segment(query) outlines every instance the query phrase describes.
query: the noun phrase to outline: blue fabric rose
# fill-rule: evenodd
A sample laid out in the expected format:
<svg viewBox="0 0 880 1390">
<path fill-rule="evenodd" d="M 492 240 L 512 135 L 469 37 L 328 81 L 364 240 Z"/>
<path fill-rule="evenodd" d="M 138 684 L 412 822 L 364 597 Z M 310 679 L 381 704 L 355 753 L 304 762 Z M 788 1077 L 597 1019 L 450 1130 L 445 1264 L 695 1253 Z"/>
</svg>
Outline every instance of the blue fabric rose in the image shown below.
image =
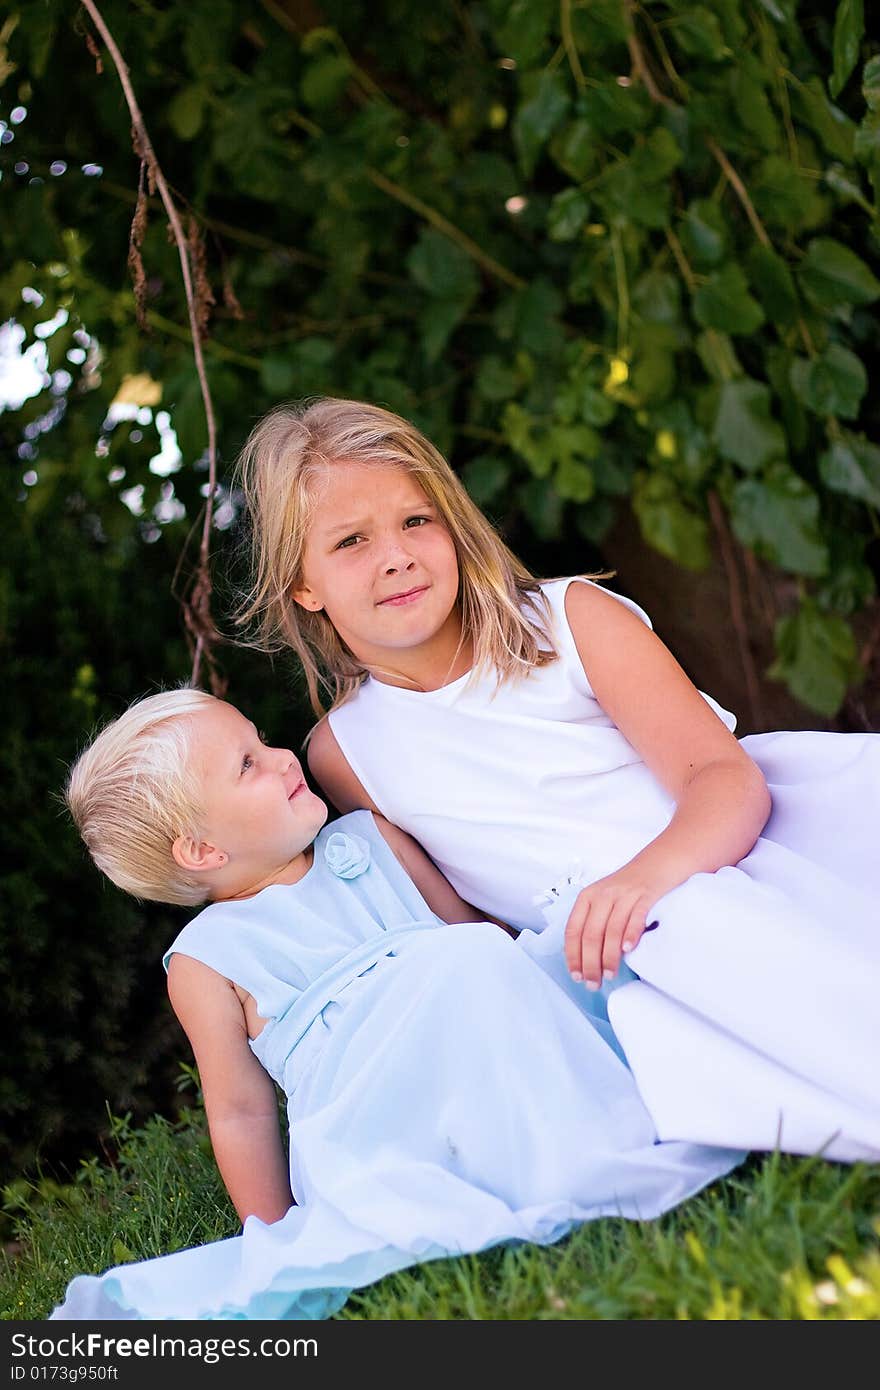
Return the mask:
<svg viewBox="0 0 880 1390">
<path fill-rule="evenodd" d="M 370 861 L 370 844 L 358 835 L 335 832 L 328 837 L 324 847 L 325 860 L 330 870 L 339 877 L 346 879 L 352 879 L 363 873 L 368 868 Z"/>
</svg>

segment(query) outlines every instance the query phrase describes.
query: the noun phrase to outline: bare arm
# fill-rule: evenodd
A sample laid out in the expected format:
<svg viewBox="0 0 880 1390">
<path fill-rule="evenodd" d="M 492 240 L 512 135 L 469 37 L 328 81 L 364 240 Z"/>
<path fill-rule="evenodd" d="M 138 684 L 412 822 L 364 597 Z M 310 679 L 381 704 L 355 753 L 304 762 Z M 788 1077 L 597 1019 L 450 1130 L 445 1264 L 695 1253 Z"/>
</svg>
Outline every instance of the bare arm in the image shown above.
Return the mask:
<svg viewBox="0 0 880 1390">
<path fill-rule="evenodd" d="M 345 813 L 358 809 L 378 810 L 348 763 L 333 733 L 326 716 L 313 730 L 307 748 L 307 760 L 310 771 L 328 798 L 340 813 Z"/>
<path fill-rule="evenodd" d="M 242 1222 L 253 1213 L 269 1224 L 280 1219 L 293 1204 L 279 1126 L 275 1085 L 249 1049 L 244 1011 L 231 982 L 201 962 L 177 952 L 169 964 L 168 989 L 172 1005 L 192 1045 L 201 1080 L 212 1145 L 221 1176 Z"/>
<path fill-rule="evenodd" d="M 460 923 L 480 921 L 492 921 L 511 934 L 516 935 L 508 925 L 488 915 L 462 899 L 415 839 L 380 815 L 374 813 L 375 822 L 386 841 L 432 910 L 447 923 Z"/>
<path fill-rule="evenodd" d="M 572 583 L 566 592 L 565 609 L 588 680 L 600 704 L 676 802 L 676 810 L 667 828 L 618 872 L 600 881 L 606 896 L 601 902 L 586 889 L 584 919 L 569 923 L 572 937 L 581 934 L 582 953 L 567 932 L 566 953 L 571 969 L 598 983 L 602 967 L 616 973 L 622 948 L 635 943 L 645 926 L 645 912 L 658 898 L 696 873 L 735 864 L 751 850 L 769 815 L 772 802 L 762 773 L 693 685 L 663 643 L 637 617 L 617 601 L 593 586 Z"/>
</svg>

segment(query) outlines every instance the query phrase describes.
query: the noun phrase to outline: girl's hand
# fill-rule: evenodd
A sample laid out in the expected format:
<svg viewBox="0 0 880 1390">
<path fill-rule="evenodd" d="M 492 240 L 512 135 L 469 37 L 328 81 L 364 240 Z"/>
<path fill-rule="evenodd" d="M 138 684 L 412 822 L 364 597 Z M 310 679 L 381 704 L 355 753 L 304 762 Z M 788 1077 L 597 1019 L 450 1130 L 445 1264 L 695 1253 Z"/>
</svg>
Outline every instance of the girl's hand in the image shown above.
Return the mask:
<svg viewBox="0 0 880 1390">
<path fill-rule="evenodd" d="M 573 979 L 584 981 L 588 988 L 598 989 L 603 980 L 616 976 L 624 952 L 630 950 L 637 944 L 646 928 L 646 915 L 653 904 L 663 894 L 627 867 L 592 883 L 578 894 L 566 924 L 564 944 L 566 963 Z"/>
</svg>

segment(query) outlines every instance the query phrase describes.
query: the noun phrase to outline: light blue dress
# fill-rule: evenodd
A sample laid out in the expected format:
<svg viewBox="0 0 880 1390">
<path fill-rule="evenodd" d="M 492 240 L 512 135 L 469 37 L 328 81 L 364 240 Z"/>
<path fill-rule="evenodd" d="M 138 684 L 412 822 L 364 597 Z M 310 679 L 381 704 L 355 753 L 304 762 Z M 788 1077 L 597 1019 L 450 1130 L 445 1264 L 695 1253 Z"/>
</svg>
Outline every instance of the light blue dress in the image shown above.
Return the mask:
<svg viewBox="0 0 880 1390">
<path fill-rule="evenodd" d="M 240 1236 L 72 1281 L 53 1319 L 325 1318 L 341 1306 L 351 1290 L 418 1261 L 476 1251 L 511 1240 L 550 1243 L 579 1223 L 605 1215 L 653 1219 L 739 1163 L 742 1151 L 677 1142 L 662 1143 L 616 1046 L 601 996 L 563 988 L 504 932 L 490 923 L 446 925 L 432 913 L 365 810 L 342 817 L 316 837 L 313 868 L 295 885 L 274 885 L 248 900 L 210 905 L 186 926 L 169 949 L 197 958 L 251 992 L 267 1025 L 249 1045 L 288 1097 L 291 1185 L 298 1205 L 272 1226 L 250 1216 Z"/>
</svg>

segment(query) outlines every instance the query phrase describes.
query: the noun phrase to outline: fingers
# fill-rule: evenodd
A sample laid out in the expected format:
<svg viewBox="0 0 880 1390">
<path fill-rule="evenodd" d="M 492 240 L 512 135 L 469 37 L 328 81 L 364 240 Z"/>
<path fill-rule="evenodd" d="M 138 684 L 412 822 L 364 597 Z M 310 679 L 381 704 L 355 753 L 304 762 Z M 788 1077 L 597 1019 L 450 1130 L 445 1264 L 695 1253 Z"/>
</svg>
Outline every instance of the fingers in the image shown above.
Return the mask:
<svg viewBox="0 0 880 1390">
<path fill-rule="evenodd" d="M 624 953 L 634 948 L 646 929 L 646 904 L 640 896 L 627 895 L 619 896 L 597 890 L 594 885 L 578 894 L 566 925 L 564 949 L 567 967 L 573 979 L 582 980 L 588 988 L 598 989 L 604 979 L 611 979 L 618 973 Z"/>
<path fill-rule="evenodd" d="M 614 903 L 605 895 L 586 889 L 578 895 L 567 922 L 565 934 L 565 954 L 567 966 L 574 980 L 582 980 L 589 989 L 598 989 L 603 979 L 603 954 L 608 920 Z"/>
</svg>

